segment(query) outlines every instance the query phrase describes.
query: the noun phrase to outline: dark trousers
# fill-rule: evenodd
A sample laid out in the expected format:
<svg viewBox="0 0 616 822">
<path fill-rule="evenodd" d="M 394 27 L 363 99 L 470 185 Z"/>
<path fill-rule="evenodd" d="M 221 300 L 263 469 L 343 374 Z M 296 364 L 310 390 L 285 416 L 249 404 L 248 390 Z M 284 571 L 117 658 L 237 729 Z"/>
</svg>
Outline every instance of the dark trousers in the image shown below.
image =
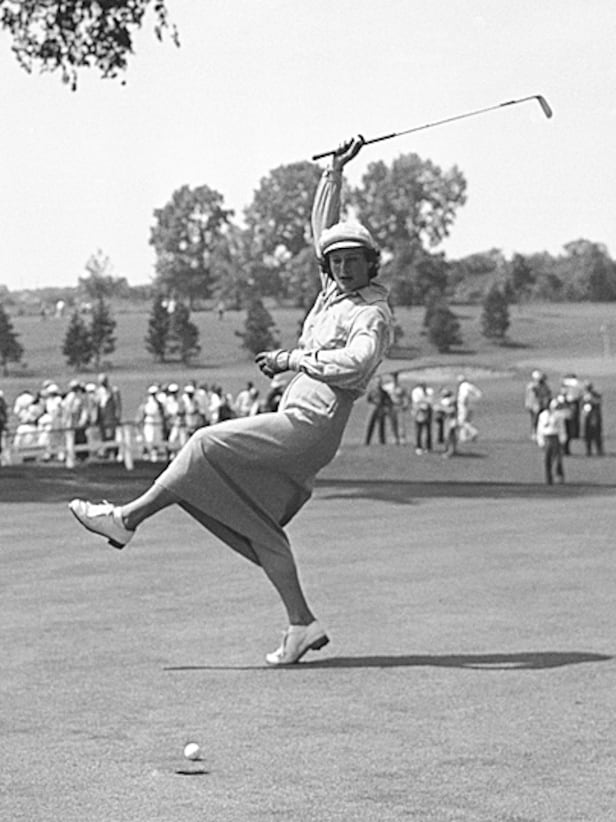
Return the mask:
<svg viewBox="0 0 616 822">
<path fill-rule="evenodd" d="M 563 458 L 563 449 L 561 444 L 557 435 L 547 435 L 545 438 L 544 451 L 544 457 L 545 479 L 547 484 L 553 484 L 554 478 L 554 474 L 560 481 L 564 481 Z"/>
<path fill-rule="evenodd" d="M 383 408 L 375 408 L 370 416 L 366 436 L 366 445 L 370 444 L 375 430 L 378 426 L 378 435 L 380 444 L 385 444 L 386 442 L 385 426 L 386 420 L 386 414 Z"/>
<path fill-rule="evenodd" d="M 422 449 L 428 451 L 432 451 L 432 429 L 431 422 L 429 421 L 415 422 L 415 444 L 417 449 Z"/>
</svg>

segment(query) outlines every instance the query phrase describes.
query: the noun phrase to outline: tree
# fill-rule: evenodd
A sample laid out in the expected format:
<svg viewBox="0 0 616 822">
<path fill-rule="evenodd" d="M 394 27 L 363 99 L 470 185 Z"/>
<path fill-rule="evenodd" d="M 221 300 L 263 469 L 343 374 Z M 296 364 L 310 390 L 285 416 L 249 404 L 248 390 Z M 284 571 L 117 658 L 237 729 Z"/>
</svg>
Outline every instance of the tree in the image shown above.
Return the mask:
<svg viewBox="0 0 616 822">
<path fill-rule="evenodd" d="M 570 300 L 610 301 L 616 299 L 616 265 L 609 256 L 606 247 L 602 244 L 580 239 L 566 244 L 564 248 L 567 256 L 560 259 L 557 268 L 557 273 L 564 284 L 566 298 Z"/>
<path fill-rule="evenodd" d="M 24 349 L 18 339 L 18 335 L 15 331 L 9 315 L 5 312 L 4 308 L 0 303 L 0 359 L 4 376 L 8 376 L 8 363 L 11 362 L 19 363 L 23 357 Z"/>
<path fill-rule="evenodd" d="M 440 353 L 447 353 L 452 347 L 462 343 L 459 320 L 443 300 L 431 307 L 427 327 L 428 339 L 434 345 Z"/>
<path fill-rule="evenodd" d="M 92 344 L 92 355 L 96 369 L 100 368 L 103 355 L 111 354 L 115 349 L 116 340 L 114 335 L 116 323 L 112 317 L 108 305 L 103 298 L 99 298 L 92 309 L 90 328 L 90 333 Z"/>
<path fill-rule="evenodd" d="M 497 280 L 506 278 L 507 264 L 503 252 L 499 249 L 494 248 L 484 252 L 478 252 L 454 261 L 449 264 L 449 276 L 450 298 L 457 303 L 480 303 L 492 284 Z"/>
<path fill-rule="evenodd" d="M 91 332 L 79 311 L 75 310 L 70 319 L 63 343 L 62 352 L 65 357 L 68 364 L 78 370 L 80 370 L 89 364 L 93 357 L 94 353 Z"/>
<path fill-rule="evenodd" d="M 104 78 L 113 78 L 126 71 L 129 56 L 133 51 L 133 36 L 135 31 L 141 28 L 146 10 L 152 5 L 155 17 L 154 32 L 160 41 L 167 29 L 174 44 L 179 45 L 177 28 L 169 22 L 165 0 L 131 0 L 125 3 L 118 0 L 99 0 L 95 2 L 80 0 L 0 0 L 0 26 L 9 32 L 13 40 L 12 49 L 20 65 L 29 73 L 36 67 L 41 71 L 61 71 L 62 80 L 74 91 L 77 87 L 78 70 L 95 66 Z"/>
<path fill-rule="evenodd" d="M 515 301 L 521 301 L 529 296 L 535 281 L 535 276 L 532 267 L 522 254 L 514 254 L 511 261 L 509 274 L 508 278 L 509 290 Z"/>
<path fill-rule="evenodd" d="M 296 265 L 297 258 L 311 248 L 310 222 L 313 199 L 320 176 L 320 169 L 313 163 L 305 161 L 277 167 L 261 180 L 252 202 L 245 210 L 246 233 L 248 238 L 248 254 L 253 263 L 252 276 L 260 293 L 287 297 L 291 290 L 295 296 L 306 290 L 311 290 L 314 267 L 309 271 L 303 263 Z M 305 278 L 305 282 L 298 282 L 298 276 Z"/>
<path fill-rule="evenodd" d="M 91 256 L 85 266 L 88 276 L 79 278 L 78 283 L 79 290 L 83 292 L 87 299 L 94 302 L 100 299 L 108 299 L 114 296 L 123 297 L 127 295 L 129 288 L 126 278 L 113 278 L 110 258 L 99 249 L 96 253 Z"/>
<path fill-rule="evenodd" d="M 167 349 L 169 353 L 178 357 L 182 363 L 187 364 L 200 352 L 199 337 L 199 331 L 196 325 L 190 319 L 190 311 L 188 307 L 182 303 L 177 303 L 171 315 Z"/>
<path fill-rule="evenodd" d="M 444 172 L 429 160 L 423 160 L 415 153 L 399 156 L 389 168 L 382 160 L 370 164 L 361 180 L 362 186 L 352 191 L 351 202 L 357 213 L 358 219 L 367 226 L 382 250 L 389 255 L 394 255 L 409 245 L 415 249 L 438 245 L 448 234 L 458 208 L 465 203 L 466 180 L 456 166 Z"/>
<path fill-rule="evenodd" d="M 234 333 L 242 339 L 242 346 L 254 355 L 261 351 L 275 349 L 280 345 L 276 333 L 275 322 L 260 297 L 254 296 L 248 307 L 243 332 L 238 331 Z"/>
<path fill-rule="evenodd" d="M 482 335 L 490 340 L 502 342 L 505 338 L 510 324 L 508 299 L 496 282 L 488 291 L 483 301 L 483 307 L 480 319 Z"/>
<path fill-rule="evenodd" d="M 171 317 L 168 309 L 167 302 L 159 292 L 154 298 L 150 315 L 148 322 L 148 329 L 145 339 L 146 349 L 153 355 L 155 360 L 159 362 L 164 362 L 166 358 L 168 344 L 171 327 Z"/>
<path fill-rule="evenodd" d="M 154 246 L 156 257 L 157 287 L 164 293 L 186 301 L 192 310 L 197 299 L 206 299 L 211 295 L 212 287 L 216 280 L 215 259 L 225 241 L 225 229 L 234 211 L 223 208 L 223 196 L 205 185 L 192 189 L 186 185 L 172 193 L 171 200 L 162 208 L 154 211 L 155 224 L 151 231 L 150 244 Z"/>
</svg>

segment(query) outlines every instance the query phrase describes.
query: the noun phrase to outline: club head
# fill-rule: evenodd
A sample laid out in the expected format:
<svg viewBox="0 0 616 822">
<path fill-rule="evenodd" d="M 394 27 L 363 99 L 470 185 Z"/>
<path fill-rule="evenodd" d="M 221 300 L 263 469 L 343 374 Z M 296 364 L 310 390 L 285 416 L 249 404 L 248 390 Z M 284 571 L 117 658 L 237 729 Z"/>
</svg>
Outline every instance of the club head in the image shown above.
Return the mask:
<svg viewBox="0 0 616 822">
<path fill-rule="evenodd" d="M 544 113 L 547 118 L 552 118 L 553 114 L 552 110 L 547 101 L 542 95 L 536 95 L 536 99 L 537 99 Z"/>
</svg>

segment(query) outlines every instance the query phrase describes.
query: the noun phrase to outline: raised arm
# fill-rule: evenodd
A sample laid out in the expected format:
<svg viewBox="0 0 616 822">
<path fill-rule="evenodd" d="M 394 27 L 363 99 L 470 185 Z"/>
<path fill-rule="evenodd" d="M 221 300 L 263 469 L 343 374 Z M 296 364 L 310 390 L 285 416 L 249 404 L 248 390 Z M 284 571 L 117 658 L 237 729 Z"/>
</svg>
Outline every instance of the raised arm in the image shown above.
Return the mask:
<svg viewBox="0 0 616 822">
<path fill-rule="evenodd" d="M 317 257 L 319 257 L 319 239 L 323 230 L 337 223 L 340 219 L 342 178 L 342 171 L 345 165 L 357 155 L 364 143 L 364 138 L 359 135 L 340 145 L 332 157 L 332 164 L 330 168 L 324 170 L 316 189 L 311 218 L 313 241 Z"/>
</svg>

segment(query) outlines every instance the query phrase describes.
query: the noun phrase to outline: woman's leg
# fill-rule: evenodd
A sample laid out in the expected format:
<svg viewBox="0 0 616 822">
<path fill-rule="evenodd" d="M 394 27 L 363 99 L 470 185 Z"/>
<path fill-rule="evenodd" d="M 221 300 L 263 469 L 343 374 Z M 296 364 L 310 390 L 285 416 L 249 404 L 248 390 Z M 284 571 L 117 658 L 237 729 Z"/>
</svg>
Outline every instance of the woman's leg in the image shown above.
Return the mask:
<svg viewBox="0 0 616 822">
<path fill-rule="evenodd" d="M 314 621 L 315 617 L 308 604 L 301 586 L 295 561 L 290 551 L 283 553 L 277 552 L 255 545 L 254 548 L 264 572 L 280 596 L 288 617 L 289 624 L 306 626 Z"/>
<path fill-rule="evenodd" d="M 134 531 L 143 521 L 159 511 L 171 505 L 179 502 L 178 498 L 162 486 L 154 483 L 146 492 L 139 497 L 123 505 L 119 506 L 121 517 L 125 527 L 130 531 Z"/>
</svg>

